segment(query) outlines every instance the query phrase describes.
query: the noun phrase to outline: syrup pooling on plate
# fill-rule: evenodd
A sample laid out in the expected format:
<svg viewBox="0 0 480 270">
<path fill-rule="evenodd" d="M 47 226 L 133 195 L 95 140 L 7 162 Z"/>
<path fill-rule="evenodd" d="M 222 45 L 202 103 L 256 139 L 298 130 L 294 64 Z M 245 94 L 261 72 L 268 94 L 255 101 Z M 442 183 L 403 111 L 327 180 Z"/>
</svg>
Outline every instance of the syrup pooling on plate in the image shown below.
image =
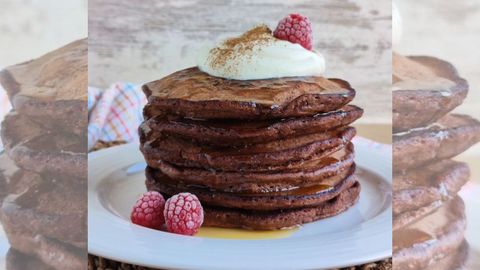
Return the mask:
<svg viewBox="0 0 480 270">
<path fill-rule="evenodd" d="M 299 227 L 291 228 L 287 228 L 279 230 L 271 230 L 267 231 L 257 230 L 233 229 L 228 228 L 208 227 L 202 227 L 196 235 L 199 237 L 212 238 L 227 239 L 248 240 L 275 239 L 291 237 L 295 232 L 299 230 Z"/>
</svg>

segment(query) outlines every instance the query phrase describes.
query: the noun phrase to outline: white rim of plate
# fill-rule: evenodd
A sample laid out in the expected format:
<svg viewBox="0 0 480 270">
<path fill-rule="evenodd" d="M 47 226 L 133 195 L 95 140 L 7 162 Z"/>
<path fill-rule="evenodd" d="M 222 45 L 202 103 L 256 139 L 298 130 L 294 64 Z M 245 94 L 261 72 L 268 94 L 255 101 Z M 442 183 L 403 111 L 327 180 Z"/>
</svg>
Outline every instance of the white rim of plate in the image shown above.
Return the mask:
<svg viewBox="0 0 480 270">
<path fill-rule="evenodd" d="M 391 234 L 392 210 L 391 205 L 378 215 L 354 228 L 322 236 L 321 243 L 317 237 L 299 237 L 264 240 L 238 240 L 191 237 L 156 231 L 152 234 L 153 230 L 135 225 L 115 215 L 105 208 L 96 193 L 99 183 L 114 170 L 128 166 L 143 159 L 137 144 L 125 144 L 89 154 L 88 221 L 88 252 L 106 258 L 142 266 L 175 269 L 227 269 L 304 269 L 335 268 L 361 264 L 391 257 Z M 377 144 L 359 137 L 355 142 L 357 164 L 370 170 L 379 175 L 391 184 L 391 149 L 389 145 Z M 111 160 L 113 156 L 117 158 L 119 153 L 130 153 L 127 158 Z M 95 164 L 109 160 L 110 166 L 105 168 Z M 360 245 L 366 246 L 362 249 L 353 248 Z M 152 243 L 155 243 L 157 250 L 152 250 Z"/>
</svg>

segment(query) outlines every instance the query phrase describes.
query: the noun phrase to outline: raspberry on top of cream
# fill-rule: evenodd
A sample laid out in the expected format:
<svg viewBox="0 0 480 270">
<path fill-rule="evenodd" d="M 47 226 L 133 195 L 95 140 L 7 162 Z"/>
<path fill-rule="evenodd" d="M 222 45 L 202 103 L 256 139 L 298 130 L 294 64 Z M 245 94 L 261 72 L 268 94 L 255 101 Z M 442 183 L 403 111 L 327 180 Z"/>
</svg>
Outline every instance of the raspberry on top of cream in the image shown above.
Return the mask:
<svg viewBox="0 0 480 270">
<path fill-rule="evenodd" d="M 212 48 L 207 48 L 200 52 L 197 59 L 197 63 L 200 70 L 210 75 L 229 79 L 242 80 L 268 79 L 273 78 L 303 76 L 319 76 L 323 74 L 325 70 L 325 62 L 324 58 L 320 53 L 306 49 L 299 44 L 277 38 L 273 35 L 271 30 L 265 25 L 259 25 L 250 30 L 238 37 L 225 40 L 219 44 Z"/>
</svg>

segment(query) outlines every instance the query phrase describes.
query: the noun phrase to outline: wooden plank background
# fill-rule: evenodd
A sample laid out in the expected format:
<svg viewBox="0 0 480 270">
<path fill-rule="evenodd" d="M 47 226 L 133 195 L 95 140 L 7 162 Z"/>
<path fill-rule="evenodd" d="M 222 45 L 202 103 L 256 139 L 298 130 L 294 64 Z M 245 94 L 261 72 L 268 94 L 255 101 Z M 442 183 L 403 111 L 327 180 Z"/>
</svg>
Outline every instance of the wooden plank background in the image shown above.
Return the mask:
<svg viewBox="0 0 480 270">
<path fill-rule="evenodd" d="M 66 1 L 62 0 L 0 0 L 0 68 L 33 59 L 73 41 L 87 36 L 87 0 L 70 0 Z"/>
<path fill-rule="evenodd" d="M 476 0 L 460 0 L 454 1 L 432 0 L 425 0 L 421 1 L 413 0 L 398 1 L 399 9 L 403 18 L 403 23 L 404 33 L 402 41 L 398 49 L 402 54 L 432 55 L 449 61 L 456 66 L 459 71 L 460 75 L 467 79 L 470 85 L 470 92 L 464 104 L 456 109 L 456 112 L 465 113 L 480 119 L 480 5 L 480 1 Z"/>
<path fill-rule="evenodd" d="M 470 90 L 465 102 L 453 112 L 468 114 L 480 120 L 480 0 L 460 0 L 456 1 L 428 0 L 419 1 L 413 0 L 403 0 L 398 2 L 399 9 L 402 15 L 404 32 L 403 38 L 398 49 L 401 54 L 432 55 L 450 61 L 458 70 L 460 75 L 469 81 Z M 480 143 L 461 154 L 460 159 L 474 164 L 471 168 L 473 180 L 480 181 L 480 166 L 478 166 L 480 158 Z"/>
<path fill-rule="evenodd" d="M 204 42 L 239 34 L 260 23 L 265 23 L 273 29 L 280 19 L 290 13 L 297 12 L 308 16 L 312 21 L 315 41 L 314 48 L 326 55 L 327 67 L 326 76 L 343 78 L 351 82 L 357 90 L 357 97 L 354 103 L 364 107 L 366 112 L 362 122 L 391 123 L 391 0 L 364 0 L 360 1 L 338 0 L 301 0 L 295 1 L 261 0 L 256 1 L 218 0 L 207 1 L 193 0 L 145 0 L 141 1 L 119 0 L 89 0 L 89 84 L 95 86 L 104 87 L 115 81 L 127 81 L 140 83 L 159 78 L 180 69 L 194 65 L 196 51 Z"/>
</svg>

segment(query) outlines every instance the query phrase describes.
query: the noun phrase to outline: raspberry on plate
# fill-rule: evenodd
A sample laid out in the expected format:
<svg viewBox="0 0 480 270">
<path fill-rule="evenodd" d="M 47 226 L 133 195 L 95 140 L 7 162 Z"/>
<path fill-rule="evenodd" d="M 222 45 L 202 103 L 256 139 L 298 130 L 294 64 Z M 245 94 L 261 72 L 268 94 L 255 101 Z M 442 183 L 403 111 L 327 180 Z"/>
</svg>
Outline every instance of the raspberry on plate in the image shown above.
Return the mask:
<svg viewBox="0 0 480 270">
<path fill-rule="evenodd" d="M 197 197 L 190 193 L 180 193 L 168 199 L 165 205 L 164 214 L 167 230 L 170 232 L 185 235 L 193 235 L 197 233 L 203 222 L 204 216 L 203 209 Z"/>
<path fill-rule="evenodd" d="M 299 14 L 290 14 L 279 22 L 276 28 L 273 33 L 275 37 L 279 39 L 288 41 L 299 44 L 308 50 L 312 50 L 312 45 L 313 41 L 311 25 L 308 18 Z"/>
<path fill-rule="evenodd" d="M 163 213 L 165 205 L 165 200 L 161 194 L 155 191 L 150 191 L 143 194 L 137 201 L 132 210 L 131 215 L 131 221 L 135 224 L 154 229 L 161 229 L 164 223 L 164 218 Z"/>
</svg>

